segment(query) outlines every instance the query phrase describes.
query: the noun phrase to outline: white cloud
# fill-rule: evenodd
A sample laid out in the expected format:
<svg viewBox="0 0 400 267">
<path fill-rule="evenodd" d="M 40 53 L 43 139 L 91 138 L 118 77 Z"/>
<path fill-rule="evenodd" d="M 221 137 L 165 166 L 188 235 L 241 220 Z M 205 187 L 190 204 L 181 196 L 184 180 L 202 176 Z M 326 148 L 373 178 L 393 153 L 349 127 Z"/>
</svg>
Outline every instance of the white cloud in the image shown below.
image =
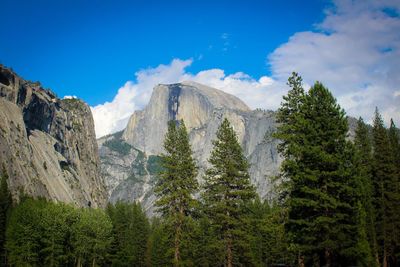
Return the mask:
<svg viewBox="0 0 400 267">
<path fill-rule="evenodd" d="M 136 81 L 128 81 L 119 89 L 117 94 L 112 101 L 92 107 L 92 111 L 95 123 L 96 136 L 99 137 L 124 129 L 129 118 L 133 111 L 143 108 L 147 103 L 151 95 L 152 89 L 157 83 L 172 83 L 177 82 L 184 73 L 184 68 L 188 66 L 192 63 L 192 60 L 183 60 L 175 59 L 168 65 L 160 65 L 155 68 L 150 68 L 139 71 L 135 73 Z"/>
<path fill-rule="evenodd" d="M 70 96 L 72 95 L 67 95 L 62 98 L 64 99 L 77 99 L 77 96 L 74 95 Z"/>
<path fill-rule="evenodd" d="M 290 37 L 289 41 L 276 49 L 268 58 L 274 78 L 280 80 L 286 79 L 293 70 L 298 71 L 307 83 L 311 84 L 316 80 L 320 80 L 330 89 L 349 115 L 356 116 L 362 116 L 369 122 L 377 105 L 386 121 L 393 117 L 398 124 L 400 123 L 400 96 L 394 93 L 400 89 L 400 19 L 398 15 L 400 11 L 400 1 L 383 1 L 343 0 L 334 1 L 333 8 L 326 10 L 326 17 L 313 31 L 299 32 Z"/>
</svg>

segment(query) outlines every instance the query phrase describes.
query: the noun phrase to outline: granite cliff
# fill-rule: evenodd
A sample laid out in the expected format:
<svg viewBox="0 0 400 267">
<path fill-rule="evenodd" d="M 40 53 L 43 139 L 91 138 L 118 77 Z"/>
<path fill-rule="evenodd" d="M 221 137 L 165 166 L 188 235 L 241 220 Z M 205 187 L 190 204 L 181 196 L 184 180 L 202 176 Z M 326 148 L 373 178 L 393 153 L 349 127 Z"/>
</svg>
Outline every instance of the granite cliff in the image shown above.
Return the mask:
<svg viewBox="0 0 400 267">
<path fill-rule="evenodd" d="M 105 206 L 107 199 L 107 192 L 102 178 L 99 171 L 99 165 L 98 149 L 95 137 L 93 119 L 89 106 L 81 100 L 75 99 L 59 99 L 49 90 L 43 89 L 39 83 L 32 83 L 21 78 L 10 69 L 0 65 L 0 165 L 4 167 L 10 178 L 9 183 L 14 199 L 18 199 L 22 193 L 34 196 L 39 196 L 80 206 L 86 206 L 90 202 L 93 207 Z"/>
</svg>

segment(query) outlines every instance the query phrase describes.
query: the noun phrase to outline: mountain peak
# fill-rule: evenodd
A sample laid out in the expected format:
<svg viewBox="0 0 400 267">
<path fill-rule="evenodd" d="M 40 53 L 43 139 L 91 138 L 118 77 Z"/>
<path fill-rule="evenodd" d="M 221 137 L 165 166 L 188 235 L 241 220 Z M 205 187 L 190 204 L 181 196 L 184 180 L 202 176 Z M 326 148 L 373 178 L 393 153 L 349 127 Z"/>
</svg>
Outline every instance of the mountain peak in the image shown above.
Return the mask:
<svg viewBox="0 0 400 267">
<path fill-rule="evenodd" d="M 188 96 L 189 95 L 205 98 L 214 108 L 225 108 L 235 110 L 250 111 L 250 108 L 241 100 L 235 96 L 218 89 L 202 84 L 198 83 L 194 81 L 183 81 L 179 83 L 169 84 L 160 84 L 155 87 L 153 94 L 157 94 L 159 90 L 168 89 L 170 96 L 178 97 L 182 95 Z"/>
</svg>

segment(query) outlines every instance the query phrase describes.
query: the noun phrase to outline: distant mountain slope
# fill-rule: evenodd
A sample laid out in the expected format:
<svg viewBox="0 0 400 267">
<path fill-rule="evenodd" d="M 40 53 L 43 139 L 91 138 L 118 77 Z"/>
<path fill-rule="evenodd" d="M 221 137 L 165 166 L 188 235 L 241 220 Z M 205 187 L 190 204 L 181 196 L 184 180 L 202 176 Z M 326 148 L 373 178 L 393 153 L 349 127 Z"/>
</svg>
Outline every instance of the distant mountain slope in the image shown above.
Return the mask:
<svg viewBox="0 0 400 267">
<path fill-rule="evenodd" d="M 183 119 L 189 131 L 190 139 L 196 159 L 200 168 L 199 180 L 206 167 L 216 130 L 225 116 L 229 119 L 237 133 L 245 154 L 251 165 L 250 170 L 251 180 L 262 198 L 270 198 L 274 195 L 271 178 L 277 174 L 281 160 L 276 149 L 277 141 L 269 136 L 276 128 L 274 112 L 258 110 L 251 111 L 240 99 L 216 89 L 192 82 L 186 82 L 177 84 L 159 85 L 155 87 L 149 103 L 144 110 L 135 112 L 131 117 L 125 131 L 98 139 L 102 171 L 112 202 L 121 199 L 133 201 L 137 200 L 142 202 L 144 206 L 151 209 L 154 199 L 153 189 L 156 179 L 157 155 L 163 151 L 162 144 L 169 120 L 178 120 Z"/>
<path fill-rule="evenodd" d="M 9 182 L 14 198 L 18 198 L 22 192 L 35 196 L 42 196 L 50 199 L 74 204 L 78 206 L 86 206 L 90 200 L 92 206 L 105 206 L 107 199 L 107 193 L 102 179 L 99 172 L 99 165 L 98 150 L 95 137 L 93 120 L 90 109 L 87 104 L 77 99 L 70 99 L 60 100 L 51 91 L 43 89 L 39 84 L 23 80 L 11 70 L 0 65 L 0 166 L 3 165 L 10 177 Z"/>
</svg>

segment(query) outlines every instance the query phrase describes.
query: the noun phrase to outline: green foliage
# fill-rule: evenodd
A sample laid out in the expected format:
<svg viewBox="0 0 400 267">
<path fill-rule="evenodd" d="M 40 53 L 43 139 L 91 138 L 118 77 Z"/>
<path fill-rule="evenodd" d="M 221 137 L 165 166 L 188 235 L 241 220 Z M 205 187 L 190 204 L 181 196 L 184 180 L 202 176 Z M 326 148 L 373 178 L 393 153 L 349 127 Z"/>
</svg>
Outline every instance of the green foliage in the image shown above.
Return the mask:
<svg viewBox="0 0 400 267">
<path fill-rule="evenodd" d="M 398 241 L 399 215 L 398 216 L 400 199 L 399 184 L 399 178 L 396 172 L 398 168 L 394 154 L 391 146 L 397 144 L 391 143 L 387 130 L 384 126 L 383 119 L 376 108 L 373 126 L 373 176 L 374 195 L 373 202 L 375 207 L 376 217 L 376 232 L 378 244 L 381 248 L 379 256 L 382 260 L 382 266 L 391 261 L 395 256 L 396 247 L 400 245 Z"/>
<path fill-rule="evenodd" d="M 204 210 L 223 245 L 226 249 L 224 254 L 227 265 L 238 264 L 249 264 L 249 252 L 246 213 L 244 210 L 245 205 L 256 196 L 255 190 L 250 181 L 250 177 L 248 171 L 249 165 L 243 153 L 234 130 L 227 119 L 224 119 L 216 134 L 216 138 L 213 142 L 214 147 L 209 160 L 211 167 L 206 172 L 203 198 Z"/>
<path fill-rule="evenodd" d="M 166 228 L 165 224 L 162 223 L 161 219 L 156 217 L 157 218 L 153 218 L 151 225 L 151 229 L 149 239 L 147 244 L 146 261 L 146 266 L 161 266 L 159 267 L 167 266 L 171 266 L 171 258 L 173 257 L 171 249 L 171 236 L 169 233 L 169 229 Z"/>
<path fill-rule="evenodd" d="M 225 250 L 222 242 L 217 234 L 215 227 L 213 227 L 210 221 L 206 216 L 202 216 L 195 221 L 193 229 L 190 236 L 191 244 L 190 249 L 193 266 L 201 266 L 205 267 L 218 266 L 223 266 L 225 258 L 224 255 Z"/>
<path fill-rule="evenodd" d="M 107 213 L 112 220 L 113 228 L 113 241 L 110 258 L 110 263 L 114 266 L 145 266 L 145 258 L 147 246 L 147 241 L 149 237 L 150 226 L 147 218 L 139 203 L 129 203 L 118 202 L 114 205 L 109 204 L 107 208 Z"/>
<path fill-rule="evenodd" d="M 108 140 L 103 143 L 103 145 L 116 152 L 123 156 L 125 156 L 129 154 L 132 148 L 133 147 L 129 144 L 120 139 L 118 139 L 114 137 L 114 138 Z"/>
<path fill-rule="evenodd" d="M 102 263 L 111 239 L 111 222 L 107 215 L 101 210 L 91 209 L 79 209 L 63 204 L 58 204 L 46 201 L 42 199 L 36 200 L 29 198 L 24 198 L 21 203 L 12 210 L 6 234 L 6 245 L 9 263 L 16 266 L 68 266 L 77 263 L 78 266 L 87 265 L 91 265 L 95 266 Z"/>
<path fill-rule="evenodd" d="M 354 241 L 352 237 L 356 231 L 356 224 L 353 219 L 357 213 L 356 209 L 358 197 L 356 193 L 356 178 L 357 172 L 354 166 L 354 148 L 346 139 L 348 128 L 345 114 L 329 91 L 321 83 L 317 83 L 305 94 L 301 86 L 301 80 L 295 73 L 289 80 L 289 84 L 292 88 L 278 112 L 277 119 L 281 123 L 275 136 L 282 140 L 280 150 L 285 159 L 281 166 L 284 188 L 281 196 L 288 208 L 288 220 L 286 226 L 293 251 L 305 257 L 306 262 L 318 262 L 332 265 L 332 260 L 338 257 L 348 263 L 354 261 Z"/>
<path fill-rule="evenodd" d="M 394 171 L 395 173 L 393 179 L 394 184 L 397 184 L 397 188 L 395 188 L 394 193 L 394 199 L 400 202 L 400 130 L 397 128 L 392 119 L 391 119 L 389 131 L 388 133 L 390 142 L 391 151 L 393 159 L 394 165 Z M 397 259 L 400 259 L 400 205 L 394 205 L 394 221 L 399 222 L 394 225 L 394 236 L 395 234 L 394 243 L 394 254 Z"/>
<path fill-rule="evenodd" d="M 0 266 L 6 266 L 6 257 L 5 248 L 6 234 L 6 230 L 7 222 L 10 210 L 12 205 L 12 201 L 11 194 L 8 188 L 7 179 L 8 181 L 8 176 L 6 171 L 4 167 L 3 168 L 0 179 L 0 235 Z"/>
<path fill-rule="evenodd" d="M 357 263 L 361 266 L 375 266 L 378 251 L 376 238 L 375 225 L 375 209 L 373 205 L 372 164 L 372 147 L 369 128 L 360 117 L 357 124 L 356 133 L 354 142 L 356 151 L 355 150 L 356 163 L 358 171 L 358 183 L 357 187 L 359 188 L 360 201 L 357 206 L 358 228 L 358 246 L 357 253 L 359 253 L 358 257 L 361 262 Z M 364 243 L 367 239 L 368 244 Z"/>
<path fill-rule="evenodd" d="M 74 110 L 84 111 L 85 109 L 85 104 L 80 99 L 76 98 L 69 98 L 67 99 L 62 99 L 61 101 L 63 105 L 67 107 L 67 109 L 72 110 L 76 109 Z"/>
<path fill-rule="evenodd" d="M 148 170 L 150 175 L 154 175 L 158 174 L 163 171 L 162 166 L 162 158 L 159 156 L 155 155 L 151 155 L 148 157 L 147 164 L 147 170 Z"/>
<path fill-rule="evenodd" d="M 248 208 L 250 211 L 250 218 L 249 216 L 250 223 L 251 249 L 254 265 L 259 266 L 270 266 L 276 264 L 284 264 L 289 265 L 294 264 L 295 256 L 289 249 L 289 241 L 284 226 L 287 219 L 287 213 L 285 209 L 275 204 L 271 206 L 265 201 L 261 202 L 258 198 L 253 202 L 248 204 Z"/>
<path fill-rule="evenodd" d="M 156 204 L 160 213 L 164 219 L 172 234 L 174 252 L 173 263 L 177 266 L 181 265 L 186 261 L 181 256 L 181 250 L 184 237 L 189 230 L 191 214 L 196 206 L 196 202 L 193 197 L 199 187 L 196 179 L 197 169 L 192 155 L 192 151 L 189 143 L 189 139 L 185 125 L 183 121 L 179 121 L 179 127 L 175 121 L 168 122 L 168 131 L 165 138 L 164 143 L 165 154 L 161 155 L 162 168 L 157 185 L 156 184 L 155 192 L 158 197 Z"/>
<path fill-rule="evenodd" d="M 112 239 L 111 238 L 112 224 L 110 219 L 103 210 L 93 209 L 77 209 L 77 220 L 71 227 L 72 232 L 71 235 L 73 252 L 78 261 L 78 265 L 90 265 L 94 266 L 103 262 L 104 262 L 106 253 Z"/>
<path fill-rule="evenodd" d="M 8 252 L 8 262 L 17 266 L 38 266 L 41 260 L 40 254 L 41 246 L 40 242 L 42 230 L 39 224 L 42 210 L 45 203 L 44 201 L 34 201 L 28 199 L 16 207 L 12 212 L 10 218 L 9 226 L 6 233 L 6 248 Z"/>
<path fill-rule="evenodd" d="M 138 175 L 139 176 L 143 176 L 147 174 L 146 167 L 146 159 L 145 155 L 142 151 L 138 150 L 136 150 L 138 154 L 137 155 L 133 163 L 132 164 L 131 169 L 134 170 L 134 174 Z"/>
</svg>

